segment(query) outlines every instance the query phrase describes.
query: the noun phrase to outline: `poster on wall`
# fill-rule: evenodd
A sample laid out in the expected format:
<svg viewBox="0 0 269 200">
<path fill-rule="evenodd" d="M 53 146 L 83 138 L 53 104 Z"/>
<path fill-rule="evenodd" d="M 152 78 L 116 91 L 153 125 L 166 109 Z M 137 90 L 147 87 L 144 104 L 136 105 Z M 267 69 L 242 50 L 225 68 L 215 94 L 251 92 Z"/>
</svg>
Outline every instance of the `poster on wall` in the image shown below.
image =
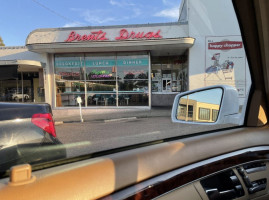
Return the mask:
<svg viewBox="0 0 269 200">
<path fill-rule="evenodd" d="M 238 90 L 239 98 L 245 98 L 246 94 L 246 57 L 241 36 L 227 36 L 215 37 L 209 36 L 211 37 L 206 37 L 206 48 L 205 52 L 206 56 L 205 63 L 205 74 L 204 81 L 206 86 L 223 84 L 226 85 L 230 85 L 234 87 Z"/>
</svg>

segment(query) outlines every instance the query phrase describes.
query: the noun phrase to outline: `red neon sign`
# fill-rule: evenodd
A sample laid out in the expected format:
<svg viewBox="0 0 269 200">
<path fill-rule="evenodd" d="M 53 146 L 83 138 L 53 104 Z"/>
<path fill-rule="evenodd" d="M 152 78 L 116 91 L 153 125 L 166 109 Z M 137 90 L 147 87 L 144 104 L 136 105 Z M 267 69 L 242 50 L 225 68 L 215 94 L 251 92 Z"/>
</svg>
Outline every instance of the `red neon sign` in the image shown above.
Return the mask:
<svg viewBox="0 0 269 200">
<path fill-rule="evenodd" d="M 146 33 L 142 32 L 137 32 L 137 33 L 133 31 L 132 30 L 130 34 L 126 29 L 122 29 L 120 32 L 120 36 L 115 38 L 116 40 L 120 40 L 135 39 L 144 39 L 142 38 L 146 39 L 157 38 L 162 38 L 162 36 L 160 35 L 160 31 L 159 29 L 156 33 L 152 32 L 151 31 Z"/>
<path fill-rule="evenodd" d="M 59 72 L 59 75 L 64 76 L 68 76 L 79 77 L 80 75 L 80 73 L 78 72 Z"/>
<path fill-rule="evenodd" d="M 125 29 L 121 29 L 118 37 L 115 37 L 115 40 L 126 40 L 143 39 L 162 38 L 162 36 L 160 34 L 161 30 L 159 30 L 156 32 L 151 31 L 144 33 L 146 32 L 137 32 L 131 31 L 129 34 L 129 31 Z M 100 41 L 109 40 L 106 36 L 107 33 L 101 30 L 93 32 L 91 32 L 91 33 L 87 35 L 87 34 L 82 35 L 78 34 L 74 31 L 71 32 L 65 42 L 82 41 Z"/>
<path fill-rule="evenodd" d="M 71 42 L 76 40 L 77 41 L 98 41 L 109 40 L 106 37 L 106 32 L 104 32 L 101 30 L 100 30 L 96 32 L 91 32 L 91 34 L 87 35 L 86 34 L 84 35 L 76 34 L 75 30 L 74 32 L 73 30 L 69 35 L 67 40 L 64 41 L 67 42 Z"/>
</svg>

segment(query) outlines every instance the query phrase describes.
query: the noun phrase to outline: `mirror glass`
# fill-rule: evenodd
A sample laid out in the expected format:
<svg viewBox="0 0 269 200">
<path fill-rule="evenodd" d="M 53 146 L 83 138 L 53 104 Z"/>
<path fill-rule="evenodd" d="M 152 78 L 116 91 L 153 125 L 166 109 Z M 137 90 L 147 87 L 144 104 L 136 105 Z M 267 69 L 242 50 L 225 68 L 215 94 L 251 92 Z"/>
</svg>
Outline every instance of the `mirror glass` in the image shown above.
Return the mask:
<svg viewBox="0 0 269 200">
<path fill-rule="evenodd" d="M 221 102 L 223 93 L 223 90 L 220 88 L 215 88 L 213 89 L 212 89 L 200 91 L 183 96 L 179 99 L 179 102 L 177 112 L 177 116 L 176 116 L 178 120 L 186 121 L 201 122 L 212 123 L 217 121 L 218 116 Z"/>
</svg>

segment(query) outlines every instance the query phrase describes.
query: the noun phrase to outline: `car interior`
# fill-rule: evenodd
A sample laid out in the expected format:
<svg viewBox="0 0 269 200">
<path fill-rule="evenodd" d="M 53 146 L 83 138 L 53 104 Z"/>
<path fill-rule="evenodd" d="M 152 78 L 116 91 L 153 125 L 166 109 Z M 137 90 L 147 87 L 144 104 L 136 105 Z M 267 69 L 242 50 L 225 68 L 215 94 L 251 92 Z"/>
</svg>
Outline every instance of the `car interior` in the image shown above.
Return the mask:
<svg viewBox="0 0 269 200">
<path fill-rule="evenodd" d="M 251 72 L 252 84 L 246 108 L 244 123 L 242 126 L 210 131 L 171 138 L 105 151 L 79 157 L 45 163 L 41 165 L 31 166 L 27 164 L 15 166 L 10 170 L 10 174 L 0 180 L 0 199 L 104 199 L 108 200 L 115 199 L 170 199 L 204 200 L 211 199 L 236 199 L 241 200 L 246 199 L 269 200 L 269 131 L 268 123 L 269 87 L 269 12 L 269 2 L 265 0 L 253 0 L 249 1 L 233 0 L 233 4 L 237 15 Z"/>
</svg>

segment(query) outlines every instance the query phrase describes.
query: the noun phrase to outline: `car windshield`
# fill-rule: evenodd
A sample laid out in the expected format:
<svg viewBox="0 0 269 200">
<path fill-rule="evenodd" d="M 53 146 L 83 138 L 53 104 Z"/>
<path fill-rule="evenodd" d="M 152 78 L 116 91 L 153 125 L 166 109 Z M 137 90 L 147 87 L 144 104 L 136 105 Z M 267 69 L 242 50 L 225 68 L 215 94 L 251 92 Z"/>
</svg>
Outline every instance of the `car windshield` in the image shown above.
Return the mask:
<svg viewBox="0 0 269 200">
<path fill-rule="evenodd" d="M 213 131 L 241 127 L 244 122 L 245 110 L 251 85 L 251 78 L 240 30 L 232 2 L 225 0 L 214 1 L 210 0 L 125 0 L 104 0 L 91 2 L 84 0 L 71 1 L 35 0 L 14 0 L 1 2 L 0 59 L 0 107 L 1 111 L 0 124 L 0 167 L 0 173 L 5 174 L 8 169 L 16 164 L 27 163 L 39 166 L 59 160 L 63 162 L 71 158 L 87 156 L 92 157 L 196 135 L 209 133 Z"/>
</svg>

